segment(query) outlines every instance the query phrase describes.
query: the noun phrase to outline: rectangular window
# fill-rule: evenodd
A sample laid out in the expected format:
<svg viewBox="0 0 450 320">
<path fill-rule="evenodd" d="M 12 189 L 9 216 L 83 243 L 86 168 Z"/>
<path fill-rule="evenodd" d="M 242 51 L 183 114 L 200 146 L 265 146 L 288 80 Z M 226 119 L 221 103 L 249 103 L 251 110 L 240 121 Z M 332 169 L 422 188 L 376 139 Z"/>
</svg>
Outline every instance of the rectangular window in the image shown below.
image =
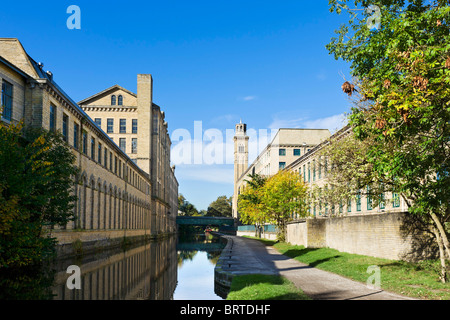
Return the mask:
<svg viewBox="0 0 450 320">
<path fill-rule="evenodd" d="M 286 149 L 279 149 L 279 156 L 285 156 L 286 154 Z"/>
<path fill-rule="evenodd" d="M 100 129 L 101 127 L 101 121 L 102 123 L 101 118 L 95 118 L 95 122 Z"/>
<path fill-rule="evenodd" d="M 104 151 L 104 167 L 107 168 L 108 160 L 108 151 L 105 146 Z"/>
<path fill-rule="evenodd" d="M 322 177 L 322 168 L 321 159 L 319 156 L 318 165 L 318 179 L 321 179 Z"/>
<path fill-rule="evenodd" d="M 315 181 L 316 177 L 316 164 L 314 159 L 313 161 L 313 181 Z"/>
<path fill-rule="evenodd" d="M 102 162 L 102 144 L 100 143 L 98 143 L 98 155 L 97 153 L 98 159 L 98 163 L 101 164 Z"/>
<path fill-rule="evenodd" d="M 293 155 L 296 156 L 300 156 L 301 154 L 301 149 L 294 149 L 293 151 Z"/>
<path fill-rule="evenodd" d="M 306 182 L 306 165 L 304 165 L 303 168 L 303 182 Z"/>
<path fill-rule="evenodd" d="M 156 133 L 157 135 L 158 131 L 158 117 L 156 113 L 153 116 L 153 133 Z"/>
<path fill-rule="evenodd" d="M 114 165 L 114 173 L 117 174 L 118 168 L 118 160 L 117 156 L 115 156 Z"/>
<path fill-rule="evenodd" d="M 126 119 L 120 119 L 120 133 L 126 133 Z"/>
<path fill-rule="evenodd" d="M 381 209 L 385 209 L 385 194 L 383 193 L 381 193 L 380 197 L 379 208 Z"/>
<path fill-rule="evenodd" d="M 396 208 L 400 207 L 400 198 L 398 193 L 393 193 L 393 207 Z"/>
<path fill-rule="evenodd" d="M 136 154 L 137 152 L 137 138 L 133 138 L 132 141 L 132 154 Z"/>
<path fill-rule="evenodd" d="M 82 145 L 83 149 L 83 153 L 86 155 L 87 155 L 87 151 L 88 145 L 87 147 L 88 142 L 88 138 L 87 133 L 86 131 L 83 131 L 83 141 L 82 139 L 83 147 Z"/>
<path fill-rule="evenodd" d="M 358 193 L 356 197 L 356 208 L 359 213 L 361 210 L 361 192 L 358 192 Z"/>
<path fill-rule="evenodd" d="M 108 120 L 107 118 L 107 133 L 114 133 L 114 119 L 109 118 Z"/>
<path fill-rule="evenodd" d="M 312 181 L 311 180 L 311 176 L 310 163 L 308 163 L 308 182 Z"/>
<path fill-rule="evenodd" d="M 125 153 L 126 153 L 126 139 L 124 138 L 120 138 L 119 141 L 119 146 L 121 150 Z"/>
<path fill-rule="evenodd" d="M 55 106 L 51 104 L 50 107 L 50 113 L 49 126 L 49 130 L 51 131 L 55 131 L 56 127 L 56 108 Z"/>
<path fill-rule="evenodd" d="M 133 134 L 137 134 L 138 132 L 138 121 L 137 119 L 133 119 L 132 122 L 132 132 Z"/>
<path fill-rule="evenodd" d="M 69 117 L 65 114 L 63 114 L 63 119 L 62 132 L 63 138 L 65 142 L 68 142 L 68 125 Z"/>
<path fill-rule="evenodd" d="M 351 200 L 350 197 L 347 201 L 347 211 L 349 214 L 352 210 L 352 207 Z"/>
<path fill-rule="evenodd" d="M 13 90 L 13 85 L 3 80 L 2 83 L 2 90 L 1 105 L 0 107 L 3 107 L 3 110 L 0 110 L 2 113 L 2 118 L 8 121 L 11 121 L 12 115 Z"/>
<path fill-rule="evenodd" d="M 110 166 L 109 168 L 112 172 L 113 168 L 113 156 L 112 152 L 109 153 L 110 161 Z"/>
<path fill-rule="evenodd" d="M 94 160 L 95 160 L 95 138 L 92 137 L 91 140 L 91 159 Z"/>
<path fill-rule="evenodd" d="M 76 150 L 80 149 L 79 148 L 79 125 L 76 123 L 74 123 L 73 140 L 73 145 Z"/>
<path fill-rule="evenodd" d="M 367 186 L 367 210 L 372 210 L 372 197 L 370 193 L 370 188 L 371 187 Z"/>
<path fill-rule="evenodd" d="M 285 168 L 286 166 L 286 162 L 279 162 L 279 170 L 281 170 Z"/>
</svg>

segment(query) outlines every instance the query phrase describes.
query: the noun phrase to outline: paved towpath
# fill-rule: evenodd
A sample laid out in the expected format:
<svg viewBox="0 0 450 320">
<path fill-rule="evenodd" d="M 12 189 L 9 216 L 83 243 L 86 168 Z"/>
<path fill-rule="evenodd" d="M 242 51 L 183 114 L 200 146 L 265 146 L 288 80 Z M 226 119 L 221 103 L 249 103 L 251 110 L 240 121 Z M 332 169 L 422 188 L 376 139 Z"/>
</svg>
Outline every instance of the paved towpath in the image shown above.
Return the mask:
<svg viewBox="0 0 450 320">
<path fill-rule="evenodd" d="M 329 272 L 324 271 L 314 268 L 281 254 L 272 247 L 267 247 L 261 242 L 257 240 L 233 236 L 223 236 L 228 239 L 228 244 L 222 255 L 224 270 L 236 275 L 249 274 L 277 274 L 285 277 L 292 282 L 306 294 L 314 300 L 412 300 L 412 298 L 406 297 L 380 290 L 368 288 L 366 285 Z"/>
</svg>

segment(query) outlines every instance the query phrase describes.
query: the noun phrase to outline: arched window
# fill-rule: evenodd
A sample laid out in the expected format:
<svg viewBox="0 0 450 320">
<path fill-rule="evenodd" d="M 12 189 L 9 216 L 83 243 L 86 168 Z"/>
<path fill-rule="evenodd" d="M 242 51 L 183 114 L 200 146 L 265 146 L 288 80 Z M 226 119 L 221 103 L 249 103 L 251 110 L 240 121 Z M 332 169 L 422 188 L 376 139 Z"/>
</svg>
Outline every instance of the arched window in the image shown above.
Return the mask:
<svg viewBox="0 0 450 320">
<path fill-rule="evenodd" d="M 111 105 L 116 105 L 116 97 L 117 96 L 113 95 L 111 97 Z"/>
<path fill-rule="evenodd" d="M 118 97 L 118 105 L 123 105 L 123 97 L 124 96 L 120 95 Z"/>
</svg>

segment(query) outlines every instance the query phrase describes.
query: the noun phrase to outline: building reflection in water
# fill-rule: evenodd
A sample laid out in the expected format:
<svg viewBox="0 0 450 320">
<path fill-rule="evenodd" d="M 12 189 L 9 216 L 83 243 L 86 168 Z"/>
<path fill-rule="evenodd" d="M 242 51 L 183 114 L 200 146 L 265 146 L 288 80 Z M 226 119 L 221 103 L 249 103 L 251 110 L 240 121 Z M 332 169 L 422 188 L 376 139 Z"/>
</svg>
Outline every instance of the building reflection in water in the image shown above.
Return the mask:
<svg viewBox="0 0 450 320">
<path fill-rule="evenodd" d="M 150 242 L 124 251 L 103 253 L 78 261 L 72 260 L 60 262 L 57 269 L 62 270 L 56 273 L 53 290 L 54 300 L 171 300 L 177 284 L 177 252 L 176 247 L 177 239 L 173 237 L 165 240 Z M 67 273 L 67 268 L 72 265 L 80 266 L 81 275 L 81 289 L 69 289 L 66 284 L 71 274 Z"/>
</svg>

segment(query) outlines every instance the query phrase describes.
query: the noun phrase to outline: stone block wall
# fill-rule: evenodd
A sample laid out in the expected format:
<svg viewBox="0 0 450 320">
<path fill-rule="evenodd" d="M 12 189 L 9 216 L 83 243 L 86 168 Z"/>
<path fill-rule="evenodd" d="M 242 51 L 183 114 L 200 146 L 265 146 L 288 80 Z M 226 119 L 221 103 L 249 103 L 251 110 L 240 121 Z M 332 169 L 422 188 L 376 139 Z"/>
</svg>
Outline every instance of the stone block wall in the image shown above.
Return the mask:
<svg viewBox="0 0 450 320">
<path fill-rule="evenodd" d="M 313 248 L 328 247 L 344 252 L 396 260 L 416 261 L 421 259 L 435 257 L 436 251 L 431 240 L 425 233 L 418 231 L 412 233 L 406 231 L 413 222 L 406 213 L 388 213 L 386 214 L 376 214 L 357 216 L 350 216 L 314 219 L 309 219 L 289 224 L 287 228 L 287 241 L 292 244 Z"/>
</svg>

